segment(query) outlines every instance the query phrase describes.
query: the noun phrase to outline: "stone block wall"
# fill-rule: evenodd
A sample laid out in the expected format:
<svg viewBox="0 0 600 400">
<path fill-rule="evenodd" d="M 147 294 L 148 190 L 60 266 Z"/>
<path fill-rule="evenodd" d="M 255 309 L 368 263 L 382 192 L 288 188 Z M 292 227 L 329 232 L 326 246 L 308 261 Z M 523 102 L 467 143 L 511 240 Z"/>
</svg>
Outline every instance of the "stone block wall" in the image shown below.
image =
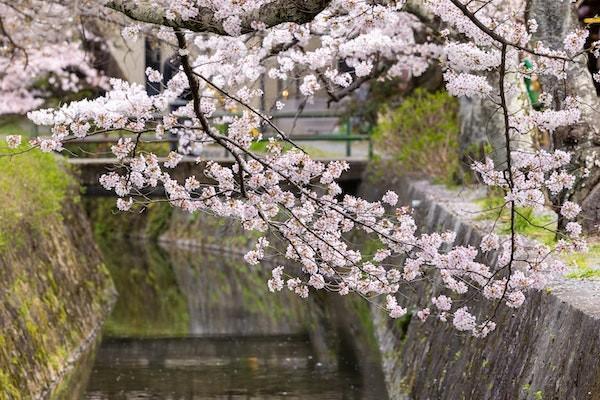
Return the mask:
<svg viewBox="0 0 600 400">
<path fill-rule="evenodd" d="M 94 242 L 87 218 L 80 204 L 67 200 L 60 215 L 49 215 L 44 222 L 46 228 L 42 231 L 25 228 L 19 231 L 18 245 L 15 241 L 17 232 L 10 232 L 7 236 L 12 242 L 3 246 L 0 252 L 0 379 L 0 400 L 11 400 L 49 398 L 80 357 L 93 345 L 98 330 L 114 298 L 114 288 Z"/>
<path fill-rule="evenodd" d="M 600 282 L 573 280 L 562 278 L 552 283 L 546 290 L 530 293 L 525 304 L 516 310 L 501 306 L 495 319 L 498 325 L 497 330 L 484 340 L 462 335 L 450 326 L 432 320 L 422 323 L 415 318 L 401 326 L 374 308 L 372 312 L 389 393 L 391 399 L 562 399 L 600 399 Z M 393 188 L 400 195 L 402 203 L 415 207 L 418 222 L 428 230 L 444 228 L 457 231 L 457 243 L 478 246 L 487 226 L 486 222 L 476 220 L 478 208 L 472 201 L 486 193 L 465 190 L 453 191 L 421 181 L 399 178 L 384 186 L 364 184 L 363 195 L 374 199 Z M 471 303 L 470 310 L 476 313 L 490 306 L 489 302 Z M 435 287 L 419 288 L 418 296 L 429 296 L 435 291 Z"/>
</svg>

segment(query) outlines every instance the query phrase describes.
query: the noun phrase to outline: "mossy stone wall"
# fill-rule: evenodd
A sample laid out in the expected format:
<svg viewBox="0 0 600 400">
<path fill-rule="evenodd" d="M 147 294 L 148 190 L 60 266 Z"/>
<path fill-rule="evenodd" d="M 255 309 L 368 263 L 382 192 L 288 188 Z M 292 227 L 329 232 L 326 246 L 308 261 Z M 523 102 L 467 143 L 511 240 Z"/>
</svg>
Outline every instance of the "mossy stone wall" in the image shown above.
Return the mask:
<svg viewBox="0 0 600 400">
<path fill-rule="evenodd" d="M 0 288 L 0 382 L 0 400 L 34 399 L 47 397 L 91 339 L 99 326 L 114 296 L 112 282 L 96 248 L 87 219 L 79 202 L 79 194 L 67 170 L 53 155 L 30 152 L 12 158 L 0 157 Z"/>
</svg>

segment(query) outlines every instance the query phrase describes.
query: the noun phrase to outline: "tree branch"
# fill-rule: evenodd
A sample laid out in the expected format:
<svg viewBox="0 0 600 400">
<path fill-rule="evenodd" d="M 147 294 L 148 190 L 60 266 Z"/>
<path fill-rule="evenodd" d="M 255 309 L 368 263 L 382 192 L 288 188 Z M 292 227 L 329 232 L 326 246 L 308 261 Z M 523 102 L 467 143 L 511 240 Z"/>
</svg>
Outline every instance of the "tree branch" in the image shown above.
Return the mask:
<svg viewBox="0 0 600 400">
<path fill-rule="evenodd" d="M 223 35 L 228 35 L 223 26 L 223 21 L 215 18 L 215 11 L 205 7 L 198 7 L 198 15 L 195 19 L 185 20 L 178 19 L 172 20 L 166 18 L 163 9 L 159 9 L 148 0 L 142 0 L 138 2 L 123 0 L 110 0 L 106 6 L 123 14 L 134 20 L 147 23 L 166 26 L 178 29 L 184 29 L 196 32 L 208 32 Z M 289 22 L 303 24 L 311 21 L 330 4 L 331 0 L 273 0 L 254 11 L 241 16 L 241 34 L 256 31 L 251 26 L 252 22 L 262 22 L 268 27 L 272 27 L 282 23 Z"/>
</svg>

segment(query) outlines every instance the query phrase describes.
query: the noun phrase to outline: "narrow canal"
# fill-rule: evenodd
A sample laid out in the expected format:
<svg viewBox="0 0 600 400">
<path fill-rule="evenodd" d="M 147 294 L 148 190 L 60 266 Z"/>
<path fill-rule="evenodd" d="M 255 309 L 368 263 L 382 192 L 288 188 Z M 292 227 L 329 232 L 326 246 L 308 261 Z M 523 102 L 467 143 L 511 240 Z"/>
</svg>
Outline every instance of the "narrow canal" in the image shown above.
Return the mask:
<svg viewBox="0 0 600 400">
<path fill-rule="evenodd" d="M 119 241 L 102 244 L 103 252 L 119 293 L 119 298 L 103 329 L 102 340 L 82 375 L 87 375 L 87 385 L 78 398 L 139 400 L 146 399 L 237 399 L 386 400 L 387 396 L 380 371 L 372 365 L 366 365 L 343 346 L 322 344 L 331 342 L 332 333 L 325 333 L 329 338 L 315 338 L 315 320 L 311 316 L 311 305 L 285 294 L 275 295 L 268 292 L 265 284 L 266 272 L 249 268 L 239 257 L 195 251 L 168 250 L 152 244 Z"/>
</svg>

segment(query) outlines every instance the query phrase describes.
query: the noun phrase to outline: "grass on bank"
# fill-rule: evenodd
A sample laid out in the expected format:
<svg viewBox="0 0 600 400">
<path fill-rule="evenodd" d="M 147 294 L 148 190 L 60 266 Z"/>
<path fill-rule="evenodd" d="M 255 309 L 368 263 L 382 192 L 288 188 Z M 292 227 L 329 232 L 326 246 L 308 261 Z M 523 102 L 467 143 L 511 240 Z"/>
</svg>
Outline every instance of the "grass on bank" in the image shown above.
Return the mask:
<svg viewBox="0 0 600 400">
<path fill-rule="evenodd" d="M 587 253 L 578 253 L 565 256 L 564 259 L 568 264 L 575 266 L 574 270 L 565 275 L 569 279 L 592 280 L 600 279 L 600 243 L 594 243 L 589 245 Z"/>
<path fill-rule="evenodd" d="M 73 179 L 67 172 L 67 166 L 62 164 L 55 155 L 37 150 L 32 150 L 20 155 L 8 156 L 0 156 L 0 249 L 8 244 L 15 245 L 20 241 L 19 233 L 24 229 L 29 229 L 38 232 L 43 232 L 46 227 L 48 218 L 60 218 L 63 202 L 69 188 L 73 183 Z M 1 149 L 2 154 L 7 154 L 9 150 Z"/>
<path fill-rule="evenodd" d="M 552 214 L 535 212 L 532 208 L 520 207 L 516 209 L 515 230 L 517 233 L 529 238 L 536 240 L 548 246 L 554 245 L 555 241 L 556 219 Z M 511 230 L 510 208 L 501 195 L 493 194 L 475 201 L 475 203 L 481 207 L 482 211 L 476 218 L 478 220 L 496 221 L 496 229 L 499 234 L 509 234 Z"/>
<path fill-rule="evenodd" d="M 515 223 L 515 231 L 519 234 L 542 243 L 552 248 L 555 244 L 556 217 L 549 213 L 542 213 L 536 212 L 531 208 L 517 208 Z M 593 267 L 600 267 L 600 243 L 591 243 L 587 252 L 569 254 L 561 257 L 573 270 L 564 276 L 570 279 L 600 279 L 600 268 Z M 476 219 L 481 220 L 496 221 L 496 231 L 501 234 L 510 234 L 510 209 L 507 204 L 504 208 L 505 200 L 501 195 L 492 195 L 475 201 L 483 211 Z"/>
</svg>

